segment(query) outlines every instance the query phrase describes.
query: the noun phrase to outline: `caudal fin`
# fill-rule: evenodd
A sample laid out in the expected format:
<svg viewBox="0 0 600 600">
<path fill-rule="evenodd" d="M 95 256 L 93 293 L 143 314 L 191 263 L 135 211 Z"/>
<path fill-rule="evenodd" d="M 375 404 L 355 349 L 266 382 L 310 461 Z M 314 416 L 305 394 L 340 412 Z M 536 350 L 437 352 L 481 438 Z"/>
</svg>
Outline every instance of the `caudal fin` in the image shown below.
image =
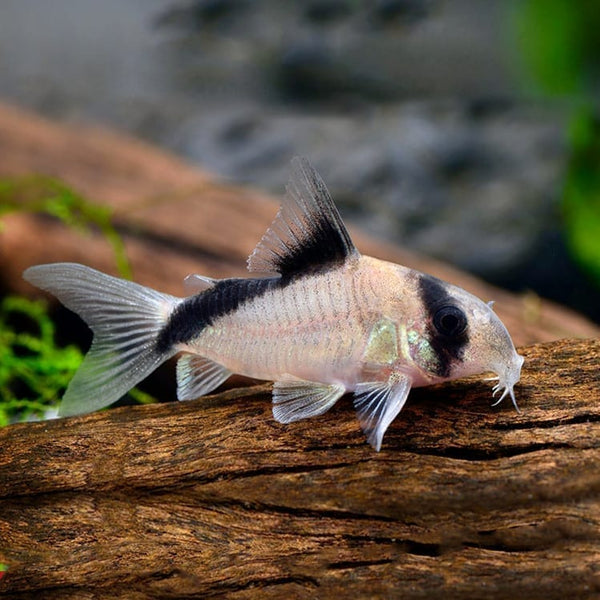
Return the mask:
<svg viewBox="0 0 600 600">
<path fill-rule="evenodd" d="M 93 331 L 94 337 L 89 351 L 66 391 L 59 410 L 61 417 L 90 412 L 112 404 L 175 353 L 174 351 L 159 352 L 156 347 L 156 341 L 160 331 L 180 299 L 156 291 L 132 282 L 110 276 L 85 266 L 73 263 L 57 263 L 31 267 L 24 272 L 24 278 L 32 284 L 53 294 L 67 307 L 79 315 Z"/>
</svg>

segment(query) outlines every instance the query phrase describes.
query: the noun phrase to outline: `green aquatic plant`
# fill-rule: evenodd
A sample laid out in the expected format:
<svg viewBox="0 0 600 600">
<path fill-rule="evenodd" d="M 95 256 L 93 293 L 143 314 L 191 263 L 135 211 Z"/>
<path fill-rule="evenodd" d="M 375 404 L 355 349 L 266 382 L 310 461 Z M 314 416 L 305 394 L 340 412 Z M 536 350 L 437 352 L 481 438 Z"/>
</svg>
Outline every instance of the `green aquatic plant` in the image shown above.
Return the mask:
<svg viewBox="0 0 600 600">
<path fill-rule="evenodd" d="M 600 116 L 588 111 L 582 111 L 572 119 L 570 134 L 571 149 L 563 193 L 563 211 L 567 242 L 572 254 L 581 266 L 600 287 Z"/>
<path fill-rule="evenodd" d="M 568 99 L 569 115 L 568 152 L 564 183 L 562 189 L 562 208 L 565 239 L 572 257 L 600 287 L 600 111 L 599 107 L 600 55 L 600 0 L 583 0 L 579 2 L 568 0 L 526 0 L 516 6 L 515 30 L 523 64 L 527 67 L 530 79 L 547 97 Z"/>
<path fill-rule="evenodd" d="M 83 356 L 78 346 L 70 345 L 62 348 L 55 345 L 55 326 L 47 311 L 45 303 L 41 301 L 32 301 L 22 297 L 8 296 L 0 302 L 0 383 L 0 425 L 5 425 L 15 421 L 33 418 L 43 418 L 49 410 L 56 406 L 69 381 L 81 363 Z"/>
<path fill-rule="evenodd" d="M 44 214 L 57 218 L 69 227 L 82 232 L 90 232 L 95 228 L 101 233 L 111 246 L 120 275 L 131 280 L 132 272 L 122 239 L 113 224 L 113 216 L 110 207 L 98 205 L 89 201 L 60 181 L 50 177 L 38 175 L 0 178 L 0 217 L 11 212 L 24 212 Z"/>
<path fill-rule="evenodd" d="M 538 89 L 546 94 L 554 96 L 571 96 L 575 94 L 587 94 L 592 83 L 598 74 L 598 58 L 600 51 L 600 38 L 598 34 L 600 26 L 600 0 L 580 0 L 576 2 L 569 0 L 525 0 L 511 6 L 514 11 L 514 31 L 521 60 L 527 71 L 526 77 L 534 82 Z"/>
</svg>

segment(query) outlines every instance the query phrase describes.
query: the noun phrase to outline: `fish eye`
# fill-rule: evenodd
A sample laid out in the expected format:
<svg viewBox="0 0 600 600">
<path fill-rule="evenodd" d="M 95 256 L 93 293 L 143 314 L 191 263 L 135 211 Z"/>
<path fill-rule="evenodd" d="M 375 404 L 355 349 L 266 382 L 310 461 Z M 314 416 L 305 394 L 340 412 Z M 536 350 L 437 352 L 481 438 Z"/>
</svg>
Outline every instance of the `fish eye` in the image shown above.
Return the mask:
<svg viewBox="0 0 600 600">
<path fill-rule="evenodd" d="M 457 337 L 465 332 L 467 325 L 467 319 L 465 314 L 460 308 L 450 305 L 439 308 L 433 317 L 433 323 L 436 330 L 441 334 L 448 337 Z"/>
</svg>

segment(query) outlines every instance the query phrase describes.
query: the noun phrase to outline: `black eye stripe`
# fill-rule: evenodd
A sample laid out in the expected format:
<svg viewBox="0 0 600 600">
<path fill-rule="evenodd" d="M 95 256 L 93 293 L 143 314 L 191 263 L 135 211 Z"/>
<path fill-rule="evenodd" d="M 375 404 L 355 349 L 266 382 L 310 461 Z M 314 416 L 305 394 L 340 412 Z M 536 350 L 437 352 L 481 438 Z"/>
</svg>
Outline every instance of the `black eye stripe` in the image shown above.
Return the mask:
<svg viewBox="0 0 600 600">
<path fill-rule="evenodd" d="M 456 306 L 455 300 L 448 294 L 445 284 L 440 280 L 428 275 L 421 275 L 418 281 L 420 296 L 428 321 L 426 328 L 431 346 L 436 354 L 437 362 L 435 374 L 441 377 L 449 377 L 453 363 L 462 362 L 464 350 L 469 340 L 468 329 L 468 319 L 462 310 Z"/>
</svg>

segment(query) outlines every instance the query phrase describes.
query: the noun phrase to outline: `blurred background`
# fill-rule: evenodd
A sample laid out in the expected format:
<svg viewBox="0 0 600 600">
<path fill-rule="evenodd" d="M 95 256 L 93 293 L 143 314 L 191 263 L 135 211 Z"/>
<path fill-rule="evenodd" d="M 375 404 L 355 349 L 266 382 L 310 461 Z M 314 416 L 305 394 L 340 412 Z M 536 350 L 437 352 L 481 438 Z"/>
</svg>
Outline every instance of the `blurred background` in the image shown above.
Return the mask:
<svg viewBox="0 0 600 600">
<path fill-rule="evenodd" d="M 5 0 L 0 3 L 0 101 L 13 102 L 59 120 L 94 122 L 125 130 L 177 153 L 231 182 L 248 183 L 281 195 L 292 155 L 305 154 L 322 174 L 345 217 L 379 237 L 455 264 L 495 284 L 517 291 L 529 290 L 573 307 L 600 322 L 600 0 L 307 0 L 295 2 L 264 0 Z"/>
</svg>

